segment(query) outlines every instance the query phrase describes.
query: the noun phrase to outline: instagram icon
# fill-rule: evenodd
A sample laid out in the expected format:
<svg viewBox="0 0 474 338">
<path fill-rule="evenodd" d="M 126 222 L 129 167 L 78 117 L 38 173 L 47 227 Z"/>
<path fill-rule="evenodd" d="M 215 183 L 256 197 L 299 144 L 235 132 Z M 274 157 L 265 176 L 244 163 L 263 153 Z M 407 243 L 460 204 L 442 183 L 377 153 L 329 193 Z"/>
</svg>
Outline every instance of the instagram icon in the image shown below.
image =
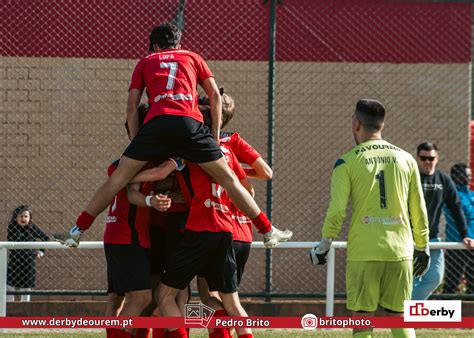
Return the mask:
<svg viewBox="0 0 474 338">
<path fill-rule="evenodd" d="M 318 320 L 316 315 L 310 313 L 304 315 L 301 320 L 301 325 L 303 329 L 308 330 L 314 330 L 317 328 L 318 324 Z"/>
</svg>

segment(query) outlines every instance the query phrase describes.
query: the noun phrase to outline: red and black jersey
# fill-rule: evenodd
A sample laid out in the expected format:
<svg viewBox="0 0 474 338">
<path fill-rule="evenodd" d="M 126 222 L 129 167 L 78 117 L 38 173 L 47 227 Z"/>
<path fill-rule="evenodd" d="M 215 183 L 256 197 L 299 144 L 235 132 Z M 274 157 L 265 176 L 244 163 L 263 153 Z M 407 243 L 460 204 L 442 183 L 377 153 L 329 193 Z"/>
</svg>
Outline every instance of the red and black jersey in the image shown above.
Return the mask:
<svg viewBox="0 0 474 338">
<path fill-rule="evenodd" d="M 203 122 L 203 117 L 198 108 L 197 99 L 198 101 L 197 85 L 202 83 L 206 78 L 214 77 L 204 60 L 197 54 L 186 50 L 178 49 L 172 49 L 151 54 L 142 59 L 136 66 L 131 79 L 130 89 L 137 89 L 141 90 L 146 89 L 149 96 L 150 110 L 145 119 L 145 123 L 157 116 L 164 114 L 186 116 L 191 117 L 200 122 Z"/>
<path fill-rule="evenodd" d="M 127 195 L 127 190 L 125 187 L 116 195 L 109 208 L 103 240 L 105 244 L 138 244 L 144 248 L 150 248 L 149 228 L 150 224 L 151 208 L 147 207 L 139 207 L 129 203 Z M 141 184 L 140 192 L 145 195 L 149 195 L 153 188 L 153 184 L 146 182 Z M 108 174 L 110 177 L 119 164 L 119 159 L 110 165 L 108 169 Z M 149 169 L 153 165 L 147 165 L 141 170 Z"/>
<path fill-rule="evenodd" d="M 246 216 L 236 207 L 234 203 L 231 203 L 231 210 L 233 225 L 233 240 L 244 242 L 248 242 L 250 243 L 253 241 L 252 236 L 253 223 L 252 223 L 251 219 Z"/>
<path fill-rule="evenodd" d="M 198 232 L 208 231 L 213 232 L 233 232 L 232 217 L 230 209 L 230 199 L 223 187 L 214 182 L 212 178 L 196 164 L 192 163 L 188 165 L 191 183 L 194 195 L 191 200 L 191 205 L 186 227 L 187 230 Z M 225 158 L 230 168 L 236 173 L 237 177 L 241 180 L 246 176 L 237 159 L 230 148 L 222 144 L 221 148 Z"/>
<path fill-rule="evenodd" d="M 240 163 L 244 163 L 250 165 L 252 165 L 258 158 L 263 157 L 249 144 L 237 133 L 221 132 L 220 139 L 220 143 L 231 149 L 234 154 Z"/>
<path fill-rule="evenodd" d="M 261 155 L 237 133 L 221 132 L 220 142 L 231 149 L 240 163 L 244 163 L 250 165 L 252 165 Z M 231 209 L 234 230 L 233 231 L 233 239 L 238 241 L 247 242 L 252 242 L 252 223 L 249 217 L 246 217 L 232 202 Z"/>
</svg>

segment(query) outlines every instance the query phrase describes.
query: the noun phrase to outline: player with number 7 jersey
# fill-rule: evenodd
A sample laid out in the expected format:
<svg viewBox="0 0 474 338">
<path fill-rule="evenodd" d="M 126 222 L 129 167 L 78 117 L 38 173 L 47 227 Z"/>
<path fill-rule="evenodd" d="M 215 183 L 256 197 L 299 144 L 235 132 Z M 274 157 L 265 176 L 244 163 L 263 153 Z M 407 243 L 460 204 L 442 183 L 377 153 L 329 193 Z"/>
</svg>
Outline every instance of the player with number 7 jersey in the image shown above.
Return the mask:
<svg viewBox="0 0 474 338">
<path fill-rule="evenodd" d="M 200 122 L 203 122 L 203 118 L 198 108 L 197 101 L 197 85 L 202 83 L 205 79 L 214 76 L 205 62 L 197 53 L 182 49 L 173 49 L 156 52 L 151 54 L 142 59 L 136 66 L 131 79 L 130 89 L 135 89 L 142 90 L 146 87 L 150 105 L 150 110 L 145 120 L 146 123 L 158 115 L 175 115 L 191 117 Z"/>
</svg>

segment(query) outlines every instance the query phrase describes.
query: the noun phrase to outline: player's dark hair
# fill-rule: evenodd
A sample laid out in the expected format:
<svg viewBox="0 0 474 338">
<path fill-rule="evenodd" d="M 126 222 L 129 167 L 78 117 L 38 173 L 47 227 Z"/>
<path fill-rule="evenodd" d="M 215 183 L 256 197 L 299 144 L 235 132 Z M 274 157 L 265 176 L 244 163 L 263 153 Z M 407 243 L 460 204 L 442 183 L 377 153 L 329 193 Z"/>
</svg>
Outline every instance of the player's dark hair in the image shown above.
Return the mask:
<svg viewBox="0 0 474 338">
<path fill-rule="evenodd" d="M 138 116 L 139 128 L 143 125 L 144 121 L 145 118 L 150 108 L 149 104 L 147 103 L 140 103 L 137 109 L 138 113 Z M 127 120 L 125 123 L 125 127 L 128 134 L 130 133 L 128 122 Z"/>
<path fill-rule="evenodd" d="M 234 116 L 235 112 L 235 103 L 233 98 L 225 92 L 222 86 L 219 90 L 222 100 L 222 123 L 221 128 L 228 124 Z M 208 97 L 204 95 L 205 96 L 199 96 L 198 103 L 199 109 L 206 119 L 205 113 L 210 119 L 210 101 Z"/>
<path fill-rule="evenodd" d="M 438 152 L 438 147 L 433 143 L 429 142 L 425 142 L 420 144 L 417 146 L 417 154 L 418 156 L 421 151 L 429 151 L 436 150 L 434 151 Z"/>
<path fill-rule="evenodd" d="M 381 130 L 382 128 L 385 116 L 385 108 L 382 103 L 376 100 L 366 99 L 362 99 L 357 102 L 355 114 L 357 119 L 360 121 L 364 129 L 371 132 L 376 132 Z"/>
<path fill-rule="evenodd" d="M 15 208 L 12 213 L 10 224 L 17 224 L 16 220 L 17 216 L 26 211 L 28 211 L 30 216 L 30 223 L 32 219 L 32 214 L 29 205 L 25 204 L 26 205 L 20 205 Z"/>
<path fill-rule="evenodd" d="M 234 100 L 231 96 L 224 92 L 224 88 L 222 86 L 220 89 L 220 93 L 222 97 L 222 125 L 221 127 L 223 128 L 231 121 L 234 116 L 235 112 L 235 104 Z"/>
<path fill-rule="evenodd" d="M 459 184 L 464 185 L 468 183 L 469 179 L 468 175 L 466 173 L 466 169 L 468 169 L 468 166 L 464 163 L 457 163 L 452 166 L 450 173 L 451 177 L 456 184 Z"/>
<path fill-rule="evenodd" d="M 164 50 L 165 49 L 176 48 L 181 42 L 182 33 L 180 29 L 175 25 L 170 23 L 164 23 L 155 27 L 150 34 L 149 39 L 150 44 L 149 47 L 150 51 L 153 51 L 153 45 L 157 45 L 160 49 Z"/>
</svg>

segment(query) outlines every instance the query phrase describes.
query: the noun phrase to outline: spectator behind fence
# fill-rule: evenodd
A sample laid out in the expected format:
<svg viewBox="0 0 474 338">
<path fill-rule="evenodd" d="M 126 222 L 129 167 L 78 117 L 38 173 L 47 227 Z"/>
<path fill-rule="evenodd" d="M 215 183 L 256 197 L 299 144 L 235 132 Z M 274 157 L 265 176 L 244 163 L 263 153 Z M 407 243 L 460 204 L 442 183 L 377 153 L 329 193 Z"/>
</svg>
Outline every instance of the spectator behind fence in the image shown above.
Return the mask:
<svg viewBox="0 0 474 338">
<path fill-rule="evenodd" d="M 463 273 L 466 281 L 466 293 L 470 294 L 474 293 L 473 282 L 474 284 L 474 252 L 463 250 L 448 250 L 446 253 L 446 267 L 444 283 L 444 293 L 457 293 Z M 451 169 L 451 177 L 454 181 L 466 220 L 467 226 L 467 236 L 474 239 L 474 192 L 469 189 L 469 182 L 471 178 L 471 169 L 464 163 L 457 163 Z M 446 222 L 446 242 L 460 242 L 462 239 L 457 228 L 453 217 L 449 209 L 444 206 L 443 211 Z"/>
<path fill-rule="evenodd" d="M 436 145 L 432 143 L 426 142 L 417 146 L 417 159 L 426 206 L 428 212 L 429 224 L 429 232 L 430 242 L 440 242 L 440 218 L 443 206 L 446 206 L 451 212 L 453 216 L 454 222 L 460 234 L 460 238 L 468 249 L 471 245 L 471 238 L 467 237 L 466 221 L 456 189 L 455 185 L 451 178 L 445 173 L 436 168 L 439 158 L 438 149 Z M 414 300 L 425 300 L 438 288 L 443 279 L 445 264 L 444 255 L 441 249 L 430 250 L 431 261 L 429 269 L 425 275 L 414 280 L 412 298 Z"/>
<path fill-rule="evenodd" d="M 19 249 L 15 250 L 10 250 L 8 259 L 7 286 L 7 291 L 29 291 L 35 287 L 36 263 L 35 265 L 36 258 L 41 258 L 44 254 L 44 250 L 24 249 Z M 7 240 L 14 242 L 32 242 L 38 239 L 42 241 L 49 241 L 49 237 L 35 224 L 32 221 L 32 217 L 30 209 L 28 205 L 21 205 L 16 208 L 13 211 L 10 223 L 8 225 L 8 231 Z M 21 301 L 30 301 L 30 294 L 21 295 Z M 7 295 L 7 302 L 11 302 L 15 300 L 15 295 Z"/>
</svg>

